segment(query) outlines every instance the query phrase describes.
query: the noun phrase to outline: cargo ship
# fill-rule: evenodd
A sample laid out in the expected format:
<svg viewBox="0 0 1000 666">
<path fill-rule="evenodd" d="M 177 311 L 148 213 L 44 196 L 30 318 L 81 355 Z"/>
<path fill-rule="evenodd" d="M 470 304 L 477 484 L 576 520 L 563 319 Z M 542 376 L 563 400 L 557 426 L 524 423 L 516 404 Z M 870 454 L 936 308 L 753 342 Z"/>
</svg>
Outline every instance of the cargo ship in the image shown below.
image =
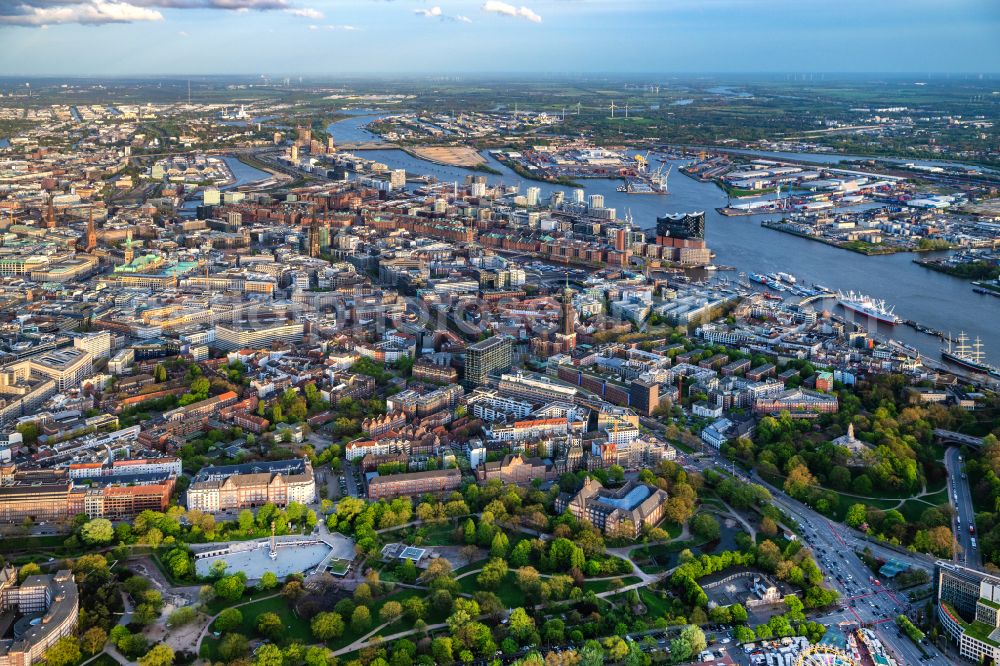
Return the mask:
<svg viewBox="0 0 1000 666">
<path fill-rule="evenodd" d="M 983 345 L 978 337 L 971 345 L 965 332 L 961 331 L 953 345 L 950 334 L 946 341 L 947 345 L 941 349 L 941 356 L 945 360 L 968 370 L 986 374 L 996 377 L 1000 377 L 1000 370 L 986 363 Z"/>
<path fill-rule="evenodd" d="M 866 295 L 853 292 L 845 293 L 838 290 L 837 295 L 838 303 L 846 309 L 851 311 L 887 324 L 894 325 L 899 324 L 902 320 L 894 314 L 893 308 L 887 305 L 884 300 L 876 299 Z"/>
</svg>

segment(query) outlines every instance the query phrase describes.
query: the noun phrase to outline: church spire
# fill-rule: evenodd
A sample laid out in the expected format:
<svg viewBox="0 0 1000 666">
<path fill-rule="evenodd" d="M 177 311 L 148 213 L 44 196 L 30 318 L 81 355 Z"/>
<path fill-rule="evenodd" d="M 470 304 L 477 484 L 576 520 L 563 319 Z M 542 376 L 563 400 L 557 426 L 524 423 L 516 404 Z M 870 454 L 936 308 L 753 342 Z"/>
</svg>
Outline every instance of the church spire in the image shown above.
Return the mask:
<svg viewBox="0 0 1000 666">
<path fill-rule="evenodd" d="M 54 198 L 51 194 L 48 200 L 46 216 L 46 229 L 56 229 L 56 219 L 54 207 Z"/>
<path fill-rule="evenodd" d="M 92 253 L 97 247 L 97 235 L 94 217 L 94 212 L 93 207 L 90 207 L 85 244 L 85 252 Z"/>
</svg>

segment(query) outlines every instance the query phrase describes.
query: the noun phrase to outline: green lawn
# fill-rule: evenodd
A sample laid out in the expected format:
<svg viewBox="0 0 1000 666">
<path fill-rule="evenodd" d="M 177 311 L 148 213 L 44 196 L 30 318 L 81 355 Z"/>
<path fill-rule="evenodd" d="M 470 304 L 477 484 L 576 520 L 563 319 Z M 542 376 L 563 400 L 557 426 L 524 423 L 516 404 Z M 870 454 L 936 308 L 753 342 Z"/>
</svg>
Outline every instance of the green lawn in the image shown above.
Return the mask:
<svg viewBox="0 0 1000 666">
<path fill-rule="evenodd" d="M 240 599 L 234 602 L 218 598 L 214 598 L 205 605 L 206 611 L 209 615 L 214 615 L 225 609 L 238 604 L 256 600 L 273 595 L 278 594 L 279 590 L 274 589 L 265 591 L 255 591 L 251 594 L 246 594 Z M 246 607 L 240 608 L 241 612 L 246 608 L 252 607 L 249 605 Z"/>
<path fill-rule="evenodd" d="M 107 653 L 104 653 L 97 656 L 94 660 L 89 662 L 88 666 L 123 666 L 116 659 Z"/>
<path fill-rule="evenodd" d="M 522 607 L 525 603 L 524 595 L 515 583 L 516 578 L 513 571 L 509 571 L 505 580 L 496 590 L 488 590 L 495 593 L 508 608 Z M 461 592 L 472 595 L 481 589 L 476 582 L 477 575 L 469 575 L 459 581 Z"/>
<path fill-rule="evenodd" d="M 835 491 L 830 491 L 838 495 L 839 501 L 837 509 L 830 518 L 839 522 L 843 521 L 850 506 L 856 503 L 861 503 L 867 506 L 883 510 L 888 510 L 896 507 L 899 503 L 899 499 L 863 499 L 840 494 Z"/>
<path fill-rule="evenodd" d="M 350 618 L 345 618 L 345 630 L 342 636 L 328 643 L 329 647 L 334 650 L 342 648 L 357 640 L 371 631 L 380 624 L 379 617 L 379 611 L 386 602 L 392 600 L 402 603 L 408 598 L 416 596 L 424 596 L 423 591 L 411 589 L 399 589 L 388 595 L 380 598 L 369 605 L 371 613 L 371 623 L 369 627 L 359 632 L 355 632 L 350 625 Z M 390 634 L 409 628 L 402 623 L 406 621 L 401 619 L 388 627 Z M 316 642 L 311 637 L 306 642 Z"/>
<path fill-rule="evenodd" d="M 280 616 L 286 628 L 282 639 L 290 642 L 308 643 L 312 641 L 312 637 L 308 622 L 298 617 L 282 596 L 278 596 L 252 603 L 237 609 L 242 613 L 243 621 L 241 633 L 247 636 L 254 636 L 256 632 L 257 618 L 265 613 L 272 612 Z"/>
<path fill-rule="evenodd" d="M 638 583 L 642 580 L 636 576 L 627 576 L 617 579 L 603 580 L 585 581 L 582 589 L 586 592 L 602 593 L 607 591 Z"/>
<path fill-rule="evenodd" d="M 270 612 L 276 613 L 281 618 L 285 628 L 282 639 L 284 641 L 308 644 L 314 642 L 309 627 L 309 623 L 297 616 L 284 598 L 279 596 L 254 602 L 238 608 L 243 618 L 242 626 L 237 631 L 251 639 L 259 635 L 256 628 L 258 616 Z M 216 639 L 209 633 L 202 644 L 201 657 L 215 661 L 218 657 L 217 650 L 222 638 Z"/>
</svg>

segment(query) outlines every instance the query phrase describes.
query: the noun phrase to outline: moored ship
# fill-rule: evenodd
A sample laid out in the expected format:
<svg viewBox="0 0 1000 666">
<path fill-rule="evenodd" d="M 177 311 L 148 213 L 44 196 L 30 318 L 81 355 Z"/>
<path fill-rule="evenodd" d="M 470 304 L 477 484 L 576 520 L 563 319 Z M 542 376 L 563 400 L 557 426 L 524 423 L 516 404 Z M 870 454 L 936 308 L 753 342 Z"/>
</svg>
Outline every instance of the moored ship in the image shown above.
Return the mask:
<svg viewBox="0 0 1000 666">
<path fill-rule="evenodd" d="M 970 345 L 969 338 L 962 330 L 953 344 L 950 336 L 946 340 L 946 346 L 941 349 L 941 357 L 947 361 L 971 371 L 988 374 L 995 376 L 1000 376 L 1000 370 L 992 366 L 986 362 L 982 343 L 978 337 Z"/>
<path fill-rule="evenodd" d="M 887 324 L 895 325 L 901 322 L 900 318 L 894 314 L 893 308 L 887 305 L 884 300 L 876 299 L 866 295 L 854 292 L 845 293 L 838 290 L 837 295 L 838 303 L 846 309 Z"/>
</svg>

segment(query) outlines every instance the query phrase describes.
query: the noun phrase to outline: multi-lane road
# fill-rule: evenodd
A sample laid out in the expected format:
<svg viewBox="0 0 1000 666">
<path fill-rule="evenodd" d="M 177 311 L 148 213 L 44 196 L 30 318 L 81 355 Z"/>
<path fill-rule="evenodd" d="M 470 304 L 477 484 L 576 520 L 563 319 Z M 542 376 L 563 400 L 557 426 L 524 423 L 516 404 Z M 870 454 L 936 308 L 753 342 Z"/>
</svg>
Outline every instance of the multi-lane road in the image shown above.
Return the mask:
<svg viewBox="0 0 1000 666">
<path fill-rule="evenodd" d="M 926 570 L 932 570 L 934 559 L 923 555 L 900 552 L 869 542 L 858 532 L 838 523 L 833 523 L 820 514 L 758 478 L 751 478 L 729 465 L 720 457 L 704 457 L 684 456 L 685 465 L 701 471 L 720 466 L 744 482 L 762 484 L 772 492 L 772 502 L 793 521 L 801 537 L 812 550 L 817 564 L 824 572 L 828 581 L 841 595 L 840 608 L 816 619 L 829 626 L 847 622 L 870 625 L 888 649 L 895 653 L 900 664 L 929 664 L 935 666 L 946 666 L 952 662 L 931 645 L 917 646 L 897 629 L 894 618 L 911 610 L 908 599 L 874 582 L 875 578 L 856 553 L 867 547 L 879 559 L 895 559 Z"/>
<path fill-rule="evenodd" d="M 970 489 L 963 470 L 964 464 L 959 449 L 955 447 L 949 447 L 946 451 L 944 459 L 948 474 L 948 486 L 949 500 L 955 511 L 953 529 L 957 544 L 953 558 L 957 562 L 973 568 L 981 568 L 981 559 L 974 527 L 975 515 Z"/>
</svg>

